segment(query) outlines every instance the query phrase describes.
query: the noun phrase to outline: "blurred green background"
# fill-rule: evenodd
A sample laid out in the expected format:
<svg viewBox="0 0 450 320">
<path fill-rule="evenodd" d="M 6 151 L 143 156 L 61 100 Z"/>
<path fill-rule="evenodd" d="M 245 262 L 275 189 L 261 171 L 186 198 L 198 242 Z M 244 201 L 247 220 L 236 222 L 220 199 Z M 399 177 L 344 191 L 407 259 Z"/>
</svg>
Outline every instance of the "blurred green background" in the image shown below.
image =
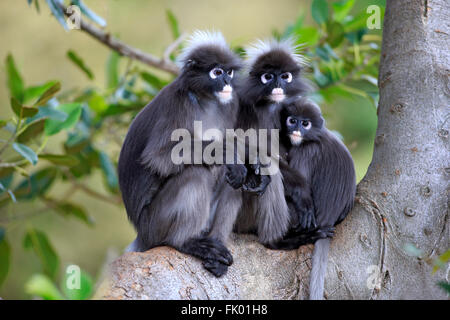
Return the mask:
<svg viewBox="0 0 450 320">
<path fill-rule="evenodd" d="M 167 22 L 166 10 L 170 9 L 177 18 L 180 30 L 187 32 L 197 29 L 220 29 L 233 46 L 242 46 L 258 38 L 267 38 L 276 31 L 281 32 L 297 21 L 304 14 L 304 24 L 315 25 L 310 13 L 311 1 L 279 0 L 221 1 L 193 0 L 189 1 L 177 0 L 164 1 L 140 0 L 85 0 L 86 4 L 108 22 L 107 30 L 128 44 L 160 57 L 166 47 L 174 40 Z M 100 90 L 105 88 L 106 79 L 105 70 L 110 50 L 80 31 L 66 32 L 51 14 L 45 3 L 41 1 L 40 14 L 24 0 L 0 1 L 0 35 L 3 44 L 0 48 L 0 57 L 3 61 L 10 52 L 27 85 L 36 85 L 52 79 L 61 81 L 62 91 L 75 88 L 82 89 L 88 85 Z M 41 269 L 40 261 L 32 252 L 22 250 L 23 236 L 29 225 L 46 232 L 48 237 L 59 257 L 63 268 L 71 263 L 76 264 L 95 278 L 99 275 L 105 262 L 119 254 L 134 238 L 134 232 L 126 217 L 124 207 L 96 199 L 78 191 L 73 198 L 74 202 L 83 204 L 95 221 L 95 225 L 90 227 L 75 220 L 56 215 L 49 211 L 40 211 L 26 220 L 8 220 L 7 233 L 12 252 L 9 273 L 0 290 L 0 297 L 7 299 L 31 298 L 24 290 L 24 285 L 31 276 Z M 359 180 L 363 177 L 371 160 L 376 124 L 376 108 L 373 101 L 359 94 L 335 95 L 329 90 L 327 99 L 319 99 L 329 128 L 339 132 L 353 155 Z M 6 119 L 13 116 L 9 103 L 9 94 L 6 84 L 6 70 L 2 63 L 1 71 L 0 100 L 0 117 Z M 75 50 L 96 76 L 90 81 L 66 56 L 68 49 Z M 109 193 L 100 171 L 96 171 L 83 182 L 101 194 Z M 31 212 L 36 204 L 32 202 L 19 203 L 1 207 L 0 211 L 19 216 L 23 212 Z M 51 139 L 46 148 L 63 151 L 62 145 L 68 133 L 63 131 Z M 355 15 L 364 11 L 369 4 L 383 5 L 383 1 L 366 0 L 356 2 L 351 12 Z M 67 183 L 59 182 L 51 187 L 51 195 L 62 196 L 70 189 Z M 105 147 L 115 163 L 119 150 L 119 146 L 105 143 Z M 165 79 L 171 79 L 166 73 L 153 70 L 151 71 Z M 142 70 L 150 69 L 134 61 Z M 380 35 L 381 31 L 377 30 L 371 33 Z M 123 139 L 125 130 L 118 135 Z M 121 70 L 125 69 L 125 63 L 121 63 Z"/>
</svg>

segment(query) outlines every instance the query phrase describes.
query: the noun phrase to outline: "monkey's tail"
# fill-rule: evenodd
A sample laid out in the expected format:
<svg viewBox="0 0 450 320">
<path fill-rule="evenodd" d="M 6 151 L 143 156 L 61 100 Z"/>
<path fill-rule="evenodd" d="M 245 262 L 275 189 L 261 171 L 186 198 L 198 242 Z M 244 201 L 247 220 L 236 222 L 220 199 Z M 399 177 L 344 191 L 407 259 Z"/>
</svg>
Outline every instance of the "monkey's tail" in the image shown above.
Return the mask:
<svg viewBox="0 0 450 320">
<path fill-rule="evenodd" d="M 324 284 L 327 267 L 329 247 L 331 242 L 331 238 L 327 238 L 323 239 L 318 239 L 315 243 L 312 259 L 312 267 L 310 277 L 310 300 L 323 300 L 324 288 Z"/>
</svg>

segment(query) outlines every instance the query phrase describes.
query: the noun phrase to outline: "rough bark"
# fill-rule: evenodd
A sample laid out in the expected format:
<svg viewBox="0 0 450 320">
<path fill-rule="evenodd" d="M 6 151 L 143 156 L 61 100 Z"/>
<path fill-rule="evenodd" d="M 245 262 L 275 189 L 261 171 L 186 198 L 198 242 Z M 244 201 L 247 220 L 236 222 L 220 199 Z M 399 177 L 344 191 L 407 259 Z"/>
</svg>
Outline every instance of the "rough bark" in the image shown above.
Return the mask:
<svg viewBox="0 0 450 320">
<path fill-rule="evenodd" d="M 143 253 L 126 253 L 111 264 L 111 274 L 98 290 L 96 298 L 109 299 L 296 299 L 307 296 L 308 277 L 310 266 L 310 255 L 312 251 L 312 246 L 306 246 L 297 250 L 287 252 L 268 250 L 258 243 L 256 237 L 250 236 L 233 236 L 230 249 L 235 259 L 233 266 L 229 268 L 226 275 L 218 279 L 203 269 L 200 261 L 185 255 L 169 247 L 159 247 Z"/>
<path fill-rule="evenodd" d="M 388 0 L 384 23 L 381 65 L 379 75 L 380 100 L 378 114 L 378 123 L 373 160 L 363 181 L 359 184 L 355 208 L 348 217 L 337 229 L 337 236 L 332 242 L 326 280 L 326 291 L 328 299 L 444 299 L 448 296 L 435 283 L 445 278 L 445 270 L 432 275 L 429 261 L 449 248 L 448 179 L 450 175 L 449 155 L 450 55 L 450 7 L 447 0 L 416 0 L 402 1 Z M 285 252 L 267 250 L 249 237 L 233 238 L 231 246 L 235 261 L 225 278 L 215 279 L 202 269 L 198 261 L 167 248 L 157 248 L 144 253 L 126 254 L 113 263 L 111 277 L 103 286 L 97 297 L 115 299 L 206 299 L 238 298 L 259 299 L 303 299 L 307 297 L 311 247 L 301 248 L 297 251 Z M 409 256 L 403 247 L 409 243 L 414 244 L 424 252 L 421 258 Z M 378 275 L 372 283 L 372 275 Z"/>
</svg>

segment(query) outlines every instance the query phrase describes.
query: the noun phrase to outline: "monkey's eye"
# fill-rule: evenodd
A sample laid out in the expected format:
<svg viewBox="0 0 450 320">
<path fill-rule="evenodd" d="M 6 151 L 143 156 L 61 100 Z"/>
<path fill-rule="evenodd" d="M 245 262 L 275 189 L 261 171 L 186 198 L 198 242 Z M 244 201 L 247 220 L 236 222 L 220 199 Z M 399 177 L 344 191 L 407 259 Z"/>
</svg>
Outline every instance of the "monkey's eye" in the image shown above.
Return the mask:
<svg viewBox="0 0 450 320">
<path fill-rule="evenodd" d="M 282 74 L 281 75 L 281 79 L 282 79 L 288 83 L 290 83 L 292 80 L 292 74 L 290 72 L 286 72 Z"/>
<path fill-rule="evenodd" d="M 307 130 L 309 130 L 310 129 L 312 124 L 311 121 L 307 120 L 303 120 L 301 123 L 302 126 Z"/>
<path fill-rule="evenodd" d="M 286 122 L 288 126 L 296 125 L 297 123 L 297 119 L 293 117 L 290 116 L 288 117 Z"/>
<path fill-rule="evenodd" d="M 269 82 L 273 79 L 273 75 L 269 73 L 266 73 L 262 75 L 261 77 L 261 81 L 264 85 L 265 84 Z"/>
<path fill-rule="evenodd" d="M 235 71 L 231 69 L 227 71 L 227 74 L 231 77 L 229 78 L 233 78 L 234 72 Z"/>
<path fill-rule="evenodd" d="M 212 79 L 216 79 L 217 77 L 222 75 L 225 72 L 220 68 L 213 68 L 210 72 L 209 74 Z"/>
</svg>

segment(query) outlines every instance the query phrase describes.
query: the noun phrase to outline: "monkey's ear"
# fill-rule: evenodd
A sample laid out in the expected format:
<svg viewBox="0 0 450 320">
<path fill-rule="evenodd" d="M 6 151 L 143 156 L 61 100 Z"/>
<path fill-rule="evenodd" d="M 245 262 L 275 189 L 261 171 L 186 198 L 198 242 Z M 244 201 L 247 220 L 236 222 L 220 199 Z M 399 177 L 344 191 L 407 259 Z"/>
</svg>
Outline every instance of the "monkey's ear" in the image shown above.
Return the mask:
<svg viewBox="0 0 450 320">
<path fill-rule="evenodd" d="M 188 68 L 190 68 L 194 67 L 197 63 L 196 61 L 192 59 L 188 59 L 185 64 L 185 66 Z"/>
</svg>

